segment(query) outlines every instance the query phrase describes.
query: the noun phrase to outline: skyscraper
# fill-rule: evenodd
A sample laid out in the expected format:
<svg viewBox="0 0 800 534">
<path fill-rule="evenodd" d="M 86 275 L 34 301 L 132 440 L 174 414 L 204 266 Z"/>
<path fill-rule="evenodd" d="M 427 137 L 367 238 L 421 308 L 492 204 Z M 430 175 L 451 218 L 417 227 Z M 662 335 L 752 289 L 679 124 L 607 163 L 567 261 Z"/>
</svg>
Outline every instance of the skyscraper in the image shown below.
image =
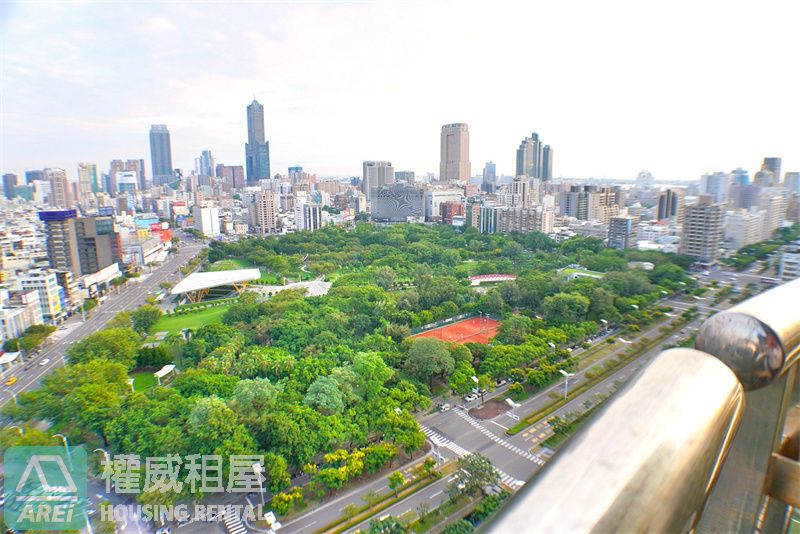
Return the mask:
<svg viewBox="0 0 800 534">
<path fill-rule="evenodd" d="M 372 190 L 380 187 L 394 183 L 394 169 L 390 161 L 363 161 L 363 167 L 362 184 L 361 189 L 369 202 L 372 198 Z"/>
<path fill-rule="evenodd" d="M 763 164 L 762 168 L 766 168 L 772 172 L 775 180 L 775 184 L 781 183 L 781 167 L 782 159 L 778 157 L 765 157 L 763 160 Z"/>
<path fill-rule="evenodd" d="M 8 173 L 3 175 L 3 192 L 6 198 L 9 200 L 13 199 L 15 195 L 15 188 L 17 184 L 17 176 L 12 173 Z"/>
<path fill-rule="evenodd" d="M 440 173 L 439 180 L 444 182 L 457 181 L 469 182 L 471 169 L 469 157 L 469 134 L 468 125 L 463 123 L 442 125 L 440 140 Z"/>
<path fill-rule="evenodd" d="M 278 227 L 278 222 L 276 214 L 277 210 L 277 204 L 276 193 L 272 191 L 260 191 L 254 195 L 250 204 L 248 212 L 250 225 L 258 234 L 267 234 L 276 231 Z"/>
<path fill-rule="evenodd" d="M 633 247 L 635 244 L 635 240 L 638 229 L 638 217 L 628 216 L 616 216 L 610 218 L 609 227 L 608 240 L 607 247 L 621 250 Z"/>
<path fill-rule="evenodd" d="M 539 139 L 539 134 L 535 132 L 521 141 L 517 150 L 517 176 L 526 176 L 529 178 L 542 178 L 543 150 L 542 143 Z M 553 149 L 548 148 L 548 164 L 552 167 L 552 154 L 549 154 Z"/>
<path fill-rule="evenodd" d="M 706 194 L 711 195 L 714 203 L 727 203 L 730 192 L 730 178 L 728 174 L 723 172 L 716 172 L 703 175 L 701 178 L 700 193 L 702 195 Z"/>
<path fill-rule="evenodd" d="M 173 169 L 171 153 L 171 144 L 170 133 L 166 125 L 151 125 L 150 134 L 150 145 L 153 182 L 157 185 L 162 185 L 171 181 L 173 173 Z"/>
<path fill-rule="evenodd" d="M 657 212 L 657 220 L 672 220 L 680 224 L 683 220 L 683 190 L 679 189 L 667 189 L 659 193 Z"/>
<path fill-rule="evenodd" d="M 703 263 L 713 263 L 717 260 L 723 232 L 723 218 L 724 214 L 722 206 L 714 203 L 710 195 L 702 195 L 696 204 L 686 207 L 681 244 L 681 253 L 694 258 Z"/>
<path fill-rule="evenodd" d="M 123 260 L 121 236 L 116 230 L 114 216 L 97 216 L 95 217 L 83 217 L 75 220 L 75 226 L 82 274 L 92 274 L 114 263 L 121 264 Z"/>
<path fill-rule="evenodd" d="M 209 177 L 215 177 L 215 162 L 210 150 L 207 149 L 202 151 L 199 161 L 198 169 L 197 170 L 199 175 Z"/>
<path fill-rule="evenodd" d="M 260 179 L 270 177 L 270 165 L 269 144 L 265 137 L 264 113 L 262 105 L 254 99 L 252 103 L 247 106 L 247 114 L 248 140 L 245 146 L 246 158 L 247 184 L 251 185 L 255 184 Z"/>
<path fill-rule="evenodd" d="M 542 157 L 542 161 L 541 178 L 543 181 L 552 180 L 553 154 L 553 150 L 549 145 L 545 145 L 543 149 Z"/>
<path fill-rule="evenodd" d="M 81 202 L 85 203 L 87 197 L 90 193 L 95 195 L 98 191 L 97 170 L 96 164 L 82 162 L 78 164 L 78 180 Z"/>
<path fill-rule="evenodd" d="M 483 172 L 483 179 L 481 188 L 485 192 L 491 193 L 494 192 L 497 183 L 496 176 L 496 165 L 493 161 L 488 161 L 485 165 Z"/>
<path fill-rule="evenodd" d="M 74 222 L 77 216 L 76 209 L 62 209 L 58 210 L 42 211 L 38 213 L 39 219 L 44 223 L 47 241 L 48 260 L 51 267 L 61 271 L 69 271 L 77 277 L 81 275 L 78 241 Z M 52 169 L 45 169 L 45 173 Z"/>
<path fill-rule="evenodd" d="M 71 209 L 73 205 L 72 191 L 65 170 L 58 168 L 49 168 L 44 170 L 45 177 L 49 181 L 51 190 L 49 197 L 49 202 L 51 206 L 64 209 Z"/>
<path fill-rule="evenodd" d="M 37 180 L 41 181 L 45 179 L 43 171 L 39 170 L 30 170 L 25 172 L 26 184 L 30 185 L 33 181 Z"/>
</svg>

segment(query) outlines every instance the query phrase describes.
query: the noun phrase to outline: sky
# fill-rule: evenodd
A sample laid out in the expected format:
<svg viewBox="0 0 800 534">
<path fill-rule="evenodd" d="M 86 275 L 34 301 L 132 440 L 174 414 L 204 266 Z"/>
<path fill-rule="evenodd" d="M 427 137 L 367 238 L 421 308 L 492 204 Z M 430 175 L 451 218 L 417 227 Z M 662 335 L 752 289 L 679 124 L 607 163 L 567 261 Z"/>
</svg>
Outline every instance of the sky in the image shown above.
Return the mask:
<svg viewBox="0 0 800 534">
<path fill-rule="evenodd" d="M 0 172 L 22 172 L 29 168 L 64 167 L 74 180 L 78 161 L 96 162 L 104 170 L 111 159 L 146 159 L 149 175 L 149 125 L 167 123 L 171 133 L 174 166 L 190 171 L 203 149 L 210 149 L 219 163 L 243 165 L 247 106 L 255 96 L 264 106 L 273 174 L 296 164 L 320 176 L 360 175 L 362 160 L 391 160 L 396 170 L 438 173 L 440 127 L 450 122 L 468 123 L 473 176 L 481 173 L 485 161 L 496 161 L 498 173 L 514 174 L 515 151 L 521 140 L 535 131 L 554 151 L 554 176 L 632 179 L 645 168 L 664 181 L 696 179 L 703 173 L 740 167 L 756 172 L 764 156 L 783 157 L 783 170 L 800 170 L 800 44 L 797 27 L 800 2 L 681 1 L 461 1 L 129 2 L 7 2 L 0 1 Z"/>
</svg>

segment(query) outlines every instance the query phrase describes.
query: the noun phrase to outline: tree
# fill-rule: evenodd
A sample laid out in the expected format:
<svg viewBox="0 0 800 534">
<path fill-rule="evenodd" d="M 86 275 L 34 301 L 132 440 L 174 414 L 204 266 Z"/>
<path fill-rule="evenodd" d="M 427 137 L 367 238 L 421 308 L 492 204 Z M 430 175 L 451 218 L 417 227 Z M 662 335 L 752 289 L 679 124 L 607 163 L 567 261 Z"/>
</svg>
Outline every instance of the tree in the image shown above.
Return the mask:
<svg viewBox="0 0 800 534">
<path fill-rule="evenodd" d="M 142 340 L 137 333 L 127 328 L 110 328 L 105 330 L 101 330 L 90 335 L 68 349 L 69 364 L 85 363 L 95 359 L 105 359 L 123 364 L 128 370 L 133 367 Z"/>
<path fill-rule="evenodd" d="M 558 294 L 546 297 L 544 300 L 544 313 L 548 320 L 558 323 L 578 322 L 584 320 L 590 304 L 589 299 L 581 295 L 568 293 L 558 293 Z"/>
<path fill-rule="evenodd" d="M 305 396 L 305 401 L 308 405 L 326 415 L 337 414 L 342 413 L 344 409 L 344 400 L 342 392 L 337 381 L 329 376 L 320 376 L 310 386 Z"/>
<path fill-rule="evenodd" d="M 392 516 L 390 516 L 381 520 L 372 520 L 369 525 L 366 531 L 367 534 L 405 534 L 409 530 L 399 522 Z"/>
<path fill-rule="evenodd" d="M 381 391 L 385 382 L 391 378 L 394 372 L 384 361 L 378 353 L 372 352 L 360 352 L 355 355 L 353 359 L 353 370 L 357 378 L 362 390 L 364 400 L 374 399 Z"/>
<path fill-rule="evenodd" d="M 449 524 L 442 530 L 442 534 L 471 534 L 475 529 L 472 524 L 468 521 L 464 519 L 461 519 Z"/>
<path fill-rule="evenodd" d="M 395 471 L 388 476 L 388 480 L 389 486 L 394 492 L 396 497 L 398 496 L 398 492 L 405 482 L 405 478 L 402 472 L 398 471 Z"/>
<path fill-rule="evenodd" d="M 532 332 L 533 326 L 533 322 L 530 318 L 523 315 L 515 314 L 510 316 L 501 322 L 497 336 L 497 340 L 503 343 L 516 345 L 524 342 L 526 336 Z"/>
<path fill-rule="evenodd" d="M 476 385 L 472 379 L 472 377 L 477 375 L 475 369 L 468 362 L 461 361 L 457 365 L 454 371 L 449 378 L 449 385 L 452 391 L 459 395 L 464 395 L 470 392 Z"/>
<path fill-rule="evenodd" d="M 408 372 L 420 379 L 428 382 L 429 387 L 432 387 L 434 377 L 443 377 L 451 374 L 454 369 L 454 361 L 444 342 L 435 338 L 418 338 L 413 341 L 408 351 L 405 367 Z"/>
<path fill-rule="evenodd" d="M 271 492 L 275 493 L 282 490 L 290 485 L 291 481 L 286 460 L 281 456 L 267 451 L 264 456 L 264 461 L 265 475 L 268 482 L 268 486 Z"/>
<path fill-rule="evenodd" d="M 474 495 L 484 488 L 498 484 L 499 480 L 499 474 L 488 458 L 479 453 L 474 453 L 458 459 L 457 466 L 458 478 L 452 481 L 448 486 L 447 492 L 454 501 L 460 494 Z"/>
<path fill-rule="evenodd" d="M 162 315 L 161 309 L 152 305 L 143 305 L 131 314 L 132 325 L 134 330 L 142 334 L 149 332 L 152 327 L 158 322 Z"/>
</svg>

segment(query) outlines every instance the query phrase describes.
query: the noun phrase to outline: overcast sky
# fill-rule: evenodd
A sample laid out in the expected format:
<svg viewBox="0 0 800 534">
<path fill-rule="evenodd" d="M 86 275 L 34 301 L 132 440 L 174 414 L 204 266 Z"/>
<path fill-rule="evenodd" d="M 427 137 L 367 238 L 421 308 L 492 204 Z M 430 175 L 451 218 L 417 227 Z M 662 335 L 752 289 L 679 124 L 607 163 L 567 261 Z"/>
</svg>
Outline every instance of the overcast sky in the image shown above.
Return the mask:
<svg viewBox="0 0 800 534">
<path fill-rule="evenodd" d="M 515 151 L 522 138 L 535 130 L 555 150 L 555 176 L 634 178 L 642 168 L 665 180 L 695 179 L 705 172 L 743 167 L 755 173 L 763 156 L 783 156 L 783 170 L 800 170 L 800 43 L 798 25 L 800 2 L 612 1 L 466 1 L 162 3 L 138 2 L 0 2 L 0 107 L 0 173 L 60 165 L 74 177 L 77 161 L 90 161 L 107 170 L 109 159 L 145 158 L 150 175 L 148 131 L 151 123 L 165 123 L 171 130 L 174 166 L 189 170 L 202 149 L 210 149 L 219 163 L 243 165 L 247 105 L 255 95 L 264 106 L 274 174 L 296 164 L 320 175 L 360 175 L 362 159 L 389 159 L 398 169 L 438 173 L 440 125 L 464 121 L 470 127 L 472 174 L 479 174 L 485 161 L 495 160 L 499 173 L 513 174 Z"/>
</svg>

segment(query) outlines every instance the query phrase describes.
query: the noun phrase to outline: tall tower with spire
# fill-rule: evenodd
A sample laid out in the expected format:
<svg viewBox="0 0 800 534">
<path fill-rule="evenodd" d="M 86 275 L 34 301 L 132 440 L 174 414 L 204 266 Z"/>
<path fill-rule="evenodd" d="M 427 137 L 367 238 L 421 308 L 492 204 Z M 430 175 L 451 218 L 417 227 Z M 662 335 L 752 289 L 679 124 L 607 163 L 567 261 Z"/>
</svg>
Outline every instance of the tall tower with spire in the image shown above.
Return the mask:
<svg viewBox="0 0 800 534">
<path fill-rule="evenodd" d="M 259 179 L 270 177 L 270 167 L 269 144 L 265 138 L 264 115 L 263 106 L 254 98 L 253 102 L 247 106 L 247 115 L 248 139 L 245 146 L 246 160 L 246 175 L 248 185 L 253 185 L 257 183 Z"/>
</svg>

